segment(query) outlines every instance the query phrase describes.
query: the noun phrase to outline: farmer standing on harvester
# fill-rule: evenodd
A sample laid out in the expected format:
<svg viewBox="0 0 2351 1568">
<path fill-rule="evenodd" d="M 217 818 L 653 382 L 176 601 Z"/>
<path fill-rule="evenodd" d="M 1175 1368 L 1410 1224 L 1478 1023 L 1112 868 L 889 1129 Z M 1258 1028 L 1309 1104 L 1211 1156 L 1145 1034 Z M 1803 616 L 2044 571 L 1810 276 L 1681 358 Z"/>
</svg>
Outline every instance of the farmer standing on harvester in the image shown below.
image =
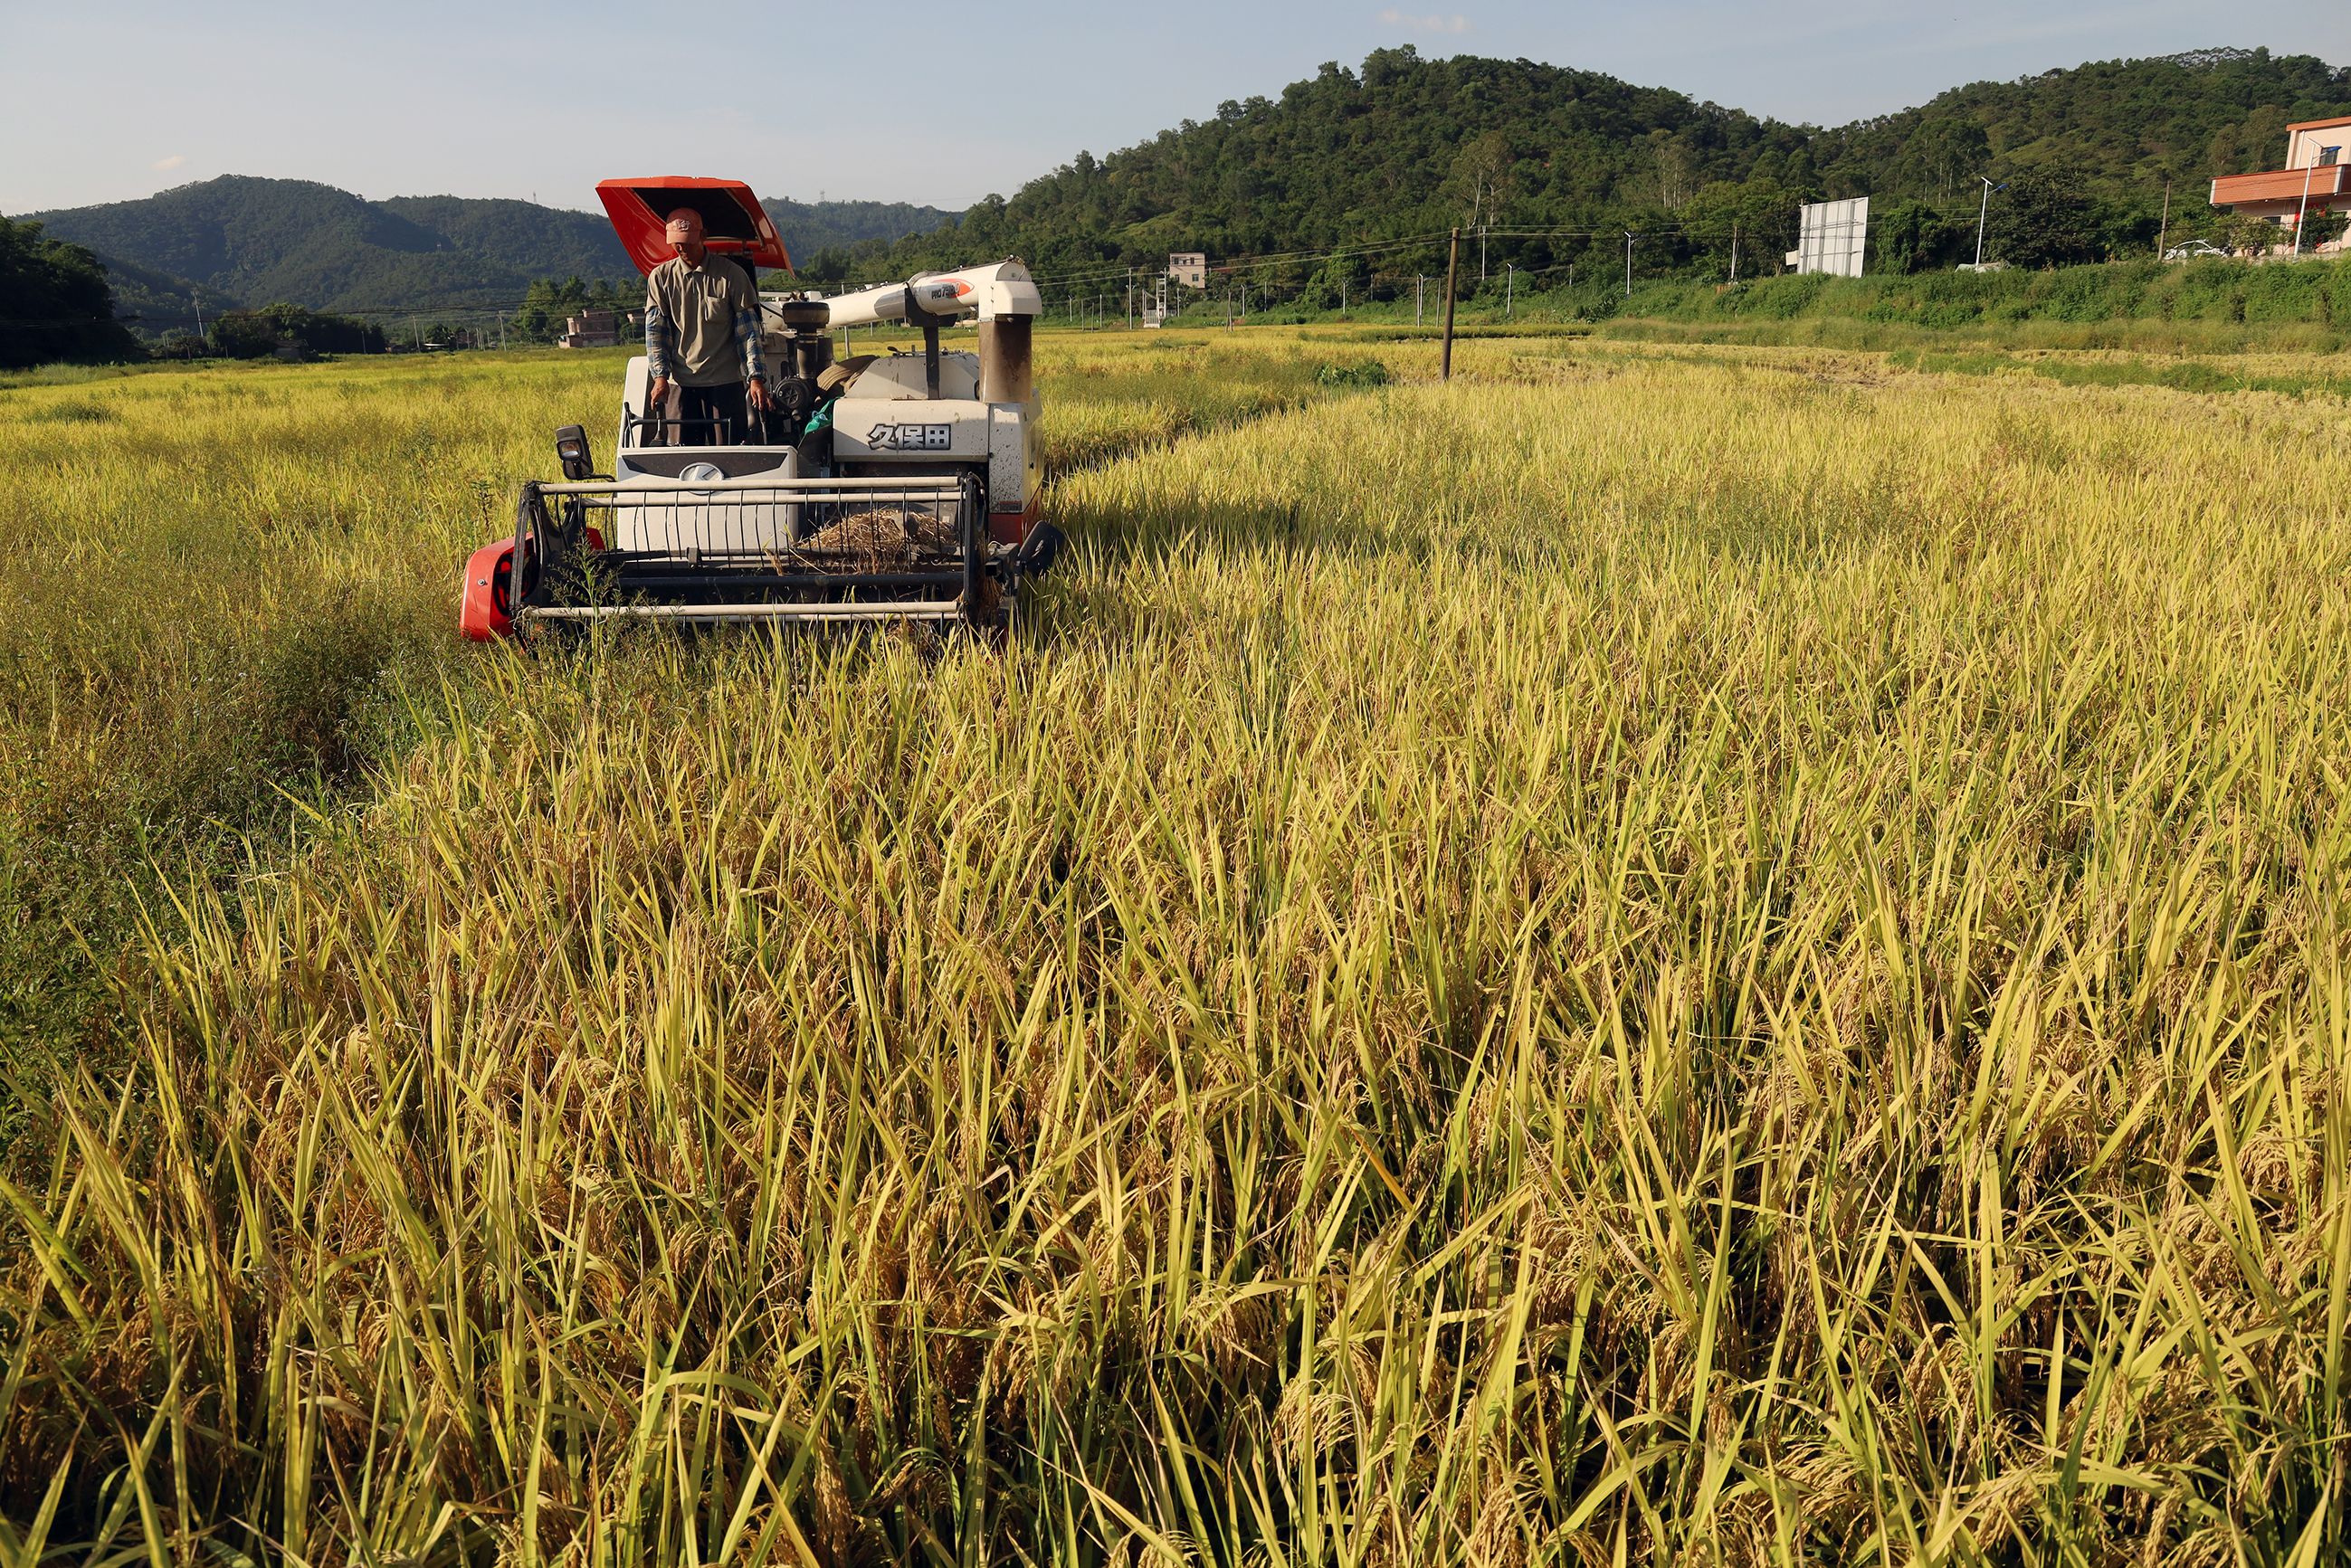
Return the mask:
<svg viewBox="0 0 2351 1568">
<path fill-rule="evenodd" d="M 666 238 L 678 253 L 650 272 L 645 313 L 646 350 L 652 379 L 652 413 L 663 411 L 672 383 L 680 387 L 682 437 L 698 445 L 710 442 L 740 443 L 748 435 L 748 411 L 768 408 L 758 301 L 747 273 L 706 251 L 703 215 L 692 207 L 680 207 L 666 215 Z M 706 435 L 696 428 L 696 422 L 716 422 Z"/>
</svg>

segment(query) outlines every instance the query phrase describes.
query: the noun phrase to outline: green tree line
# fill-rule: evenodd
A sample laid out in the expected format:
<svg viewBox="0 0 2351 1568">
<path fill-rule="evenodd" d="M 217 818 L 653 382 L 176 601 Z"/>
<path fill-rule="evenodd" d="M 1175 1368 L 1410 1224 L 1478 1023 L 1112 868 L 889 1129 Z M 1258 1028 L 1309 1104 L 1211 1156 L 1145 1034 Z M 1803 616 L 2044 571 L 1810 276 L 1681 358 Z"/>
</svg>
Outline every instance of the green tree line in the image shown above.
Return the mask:
<svg viewBox="0 0 2351 1568">
<path fill-rule="evenodd" d="M 1375 244 L 1459 227 L 1488 230 L 1484 270 L 1620 267 L 1628 232 L 1643 275 L 1728 273 L 1736 246 L 1745 273 L 1780 269 L 1803 201 L 1873 196 L 1873 265 L 1899 272 L 1942 267 L 1973 256 L 1982 178 L 2003 186 L 1988 202 L 1987 256 L 2028 267 L 2152 254 L 2162 229 L 2176 236 L 2223 234 L 2230 220 L 2206 205 L 2209 178 L 2279 164 L 2289 121 L 2351 112 L 2351 74 L 2310 57 L 2226 48 L 2161 59 L 2095 63 L 2013 81 L 1959 87 L 1914 110 L 1832 129 L 1781 122 L 1612 78 L 1521 60 L 1425 57 L 1407 47 L 1374 52 L 1357 72 L 1332 63 L 1274 98 L 1249 98 L 1102 159 L 1087 152 L 1008 197 L 989 196 L 942 230 L 896 242 L 824 250 L 806 259 L 802 276 L 828 286 L 1019 254 L 1049 283 L 1131 266 L 1157 268 L 1170 251 L 1201 249 L 1217 260 Z M 1335 295 L 1343 284 L 1391 295 L 1433 264 L 1427 247 L 1405 255 L 1269 266 L 1265 282 L 1290 298 Z"/>
<path fill-rule="evenodd" d="M 584 280 L 576 275 L 561 280 L 543 279 L 531 282 L 510 328 L 516 340 L 532 343 L 553 343 L 564 333 L 567 318 L 590 310 L 612 311 L 624 320 L 627 313 L 642 308 L 646 289 L 642 278 Z"/>
<path fill-rule="evenodd" d="M 100 361 L 143 357 L 135 340 L 115 319 L 112 297 L 102 265 L 88 248 L 45 237 L 40 224 L 0 219 L 0 368 L 19 368 L 52 361 Z"/>
</svg>

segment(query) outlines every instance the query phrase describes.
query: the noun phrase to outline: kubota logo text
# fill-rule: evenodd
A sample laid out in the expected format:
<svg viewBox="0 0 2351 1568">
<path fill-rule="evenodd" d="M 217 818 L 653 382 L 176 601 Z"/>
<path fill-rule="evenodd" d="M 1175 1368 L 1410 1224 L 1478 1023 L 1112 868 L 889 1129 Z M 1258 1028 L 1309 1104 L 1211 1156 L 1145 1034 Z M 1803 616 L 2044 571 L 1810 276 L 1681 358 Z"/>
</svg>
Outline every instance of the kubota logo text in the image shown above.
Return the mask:
<svg viewBox="0 0 2351 1568">
<path fill-rule="evenodd" d="M 952 447 L 953 425 L 942 423 L 919 424 L 878 424 L 870 431 L 866 439 L 867 446 L 876 450 L 946 450 Z"/>
</svg>

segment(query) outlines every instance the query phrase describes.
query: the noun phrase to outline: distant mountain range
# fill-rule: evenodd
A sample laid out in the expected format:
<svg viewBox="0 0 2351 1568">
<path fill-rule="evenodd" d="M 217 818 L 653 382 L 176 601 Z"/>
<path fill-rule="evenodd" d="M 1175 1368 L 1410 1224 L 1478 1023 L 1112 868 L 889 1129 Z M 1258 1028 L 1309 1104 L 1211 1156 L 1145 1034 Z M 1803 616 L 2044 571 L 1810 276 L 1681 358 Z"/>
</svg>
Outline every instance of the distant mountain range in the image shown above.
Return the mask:
<svg viewBox="0 0 2351 1568">
<path fill-rule="evenodd" d="M 1326 261 L 1314 277 L 1297 261 L 1259 278 L 1311 297 L 1402 285 L 1441 259 L 1424 240 L 1455 226 L 1491 225 L 1496 248 L 1483 266 L 1597 277 L 1637 232 L 1647 273 L 1718 270 L 1743 240 L 1749 267 L 1771 266 L 1792 245 L 1800 201 L 1871 194 L 1875 268 L 1942 266 L 1972 253 L 1981 178 L 2041 183 L 2038 210 L 2064 211 L 2064 260 L 2151 253 L 2159 235 L 2197 233 L 2214 219 L 2202 195 L 2206 177 L 2278 165 L 2290 120 L 2351 112 L 2351 71 L 2311 57 L 2218 47 L 2159 59 L 2108 61 L 1952 89 L 1920 107 L 1833 128 L 1780 122 L 1658 89 L 1525 60 L 1423 57 L 1405 47 L 1374 52 L 1356 72 L 1331 64 L 1272 99 L 1252 98 L 1100 159 L 1089 154 L 963 214 L 899 204 L 766 202 L 811 281 L 876 277 L 1017 254 L 1050 282 L 1154 265 L 1173 251 L 1205 250 L 1220 260 L 1392 241 L 1418 246 Z M 517 201 L 427 196 L 371 201 L 319 183 L 225 176 L 137 201 L 32 214 L 51 236 L 86 246 L 109 264 L 120 311 L 150 335 L 234 304 L 288 303 L 344 312 L 416 313 L 514 308 L 534 278 L 632 279 L 635 273 L 602 215 Z M 1994 240 L 2021 195 L 1991 202 Z"/>
<path fill-rule="evenodd" d="M 176 188 L 142 200 L 27 214 L 51 236 L 88 246 L 107 262 L 120 312 L 152 335 L 235 306 L 287 302 L 320 309 L 360 312 L 429 311 L 513 307 L 536 277 L 630 278 L 636 272 L 602 214 L 555 209 L 527 201 L 427 196 L 370 200 L 320 183 L 230 175 Z M 872 240 L 891 241 L 934 228 L 956 215 L 945 210 L 899 204 L 765 202 L 795 256 Z"/>
</svg>

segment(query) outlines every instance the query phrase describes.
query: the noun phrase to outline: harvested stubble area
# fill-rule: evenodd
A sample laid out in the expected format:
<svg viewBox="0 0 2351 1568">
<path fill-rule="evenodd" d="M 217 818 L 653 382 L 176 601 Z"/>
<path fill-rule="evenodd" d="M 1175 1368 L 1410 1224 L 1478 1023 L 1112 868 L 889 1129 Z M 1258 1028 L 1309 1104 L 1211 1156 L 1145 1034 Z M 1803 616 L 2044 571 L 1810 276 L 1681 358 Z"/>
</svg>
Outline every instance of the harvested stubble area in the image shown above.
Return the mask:
<svg viewBox="0 0 2351 1568">
<path fill-rule="evenodd" d="M 1343 396 L 1071 475 L 1055 493 L 1075 548 L 1013 648 L 632 636 L 436 666 L 358 794 L 232 878 L 178 883 L 187 911 L 135 954 L 137 1048 L 48 1092 L 11 1158 L 0 1507 L 16 1537 L 308 1562 L 2126 1563 L 2322 1562 L 2346 1545 L 2344 1329 L 2351 1275 L 2346 464 L 2331 402 L 1909 373 L 1843 376 L 1815 355 L 1658 359 L 1471 344 L 1464 381 Z"/>
</svg>

